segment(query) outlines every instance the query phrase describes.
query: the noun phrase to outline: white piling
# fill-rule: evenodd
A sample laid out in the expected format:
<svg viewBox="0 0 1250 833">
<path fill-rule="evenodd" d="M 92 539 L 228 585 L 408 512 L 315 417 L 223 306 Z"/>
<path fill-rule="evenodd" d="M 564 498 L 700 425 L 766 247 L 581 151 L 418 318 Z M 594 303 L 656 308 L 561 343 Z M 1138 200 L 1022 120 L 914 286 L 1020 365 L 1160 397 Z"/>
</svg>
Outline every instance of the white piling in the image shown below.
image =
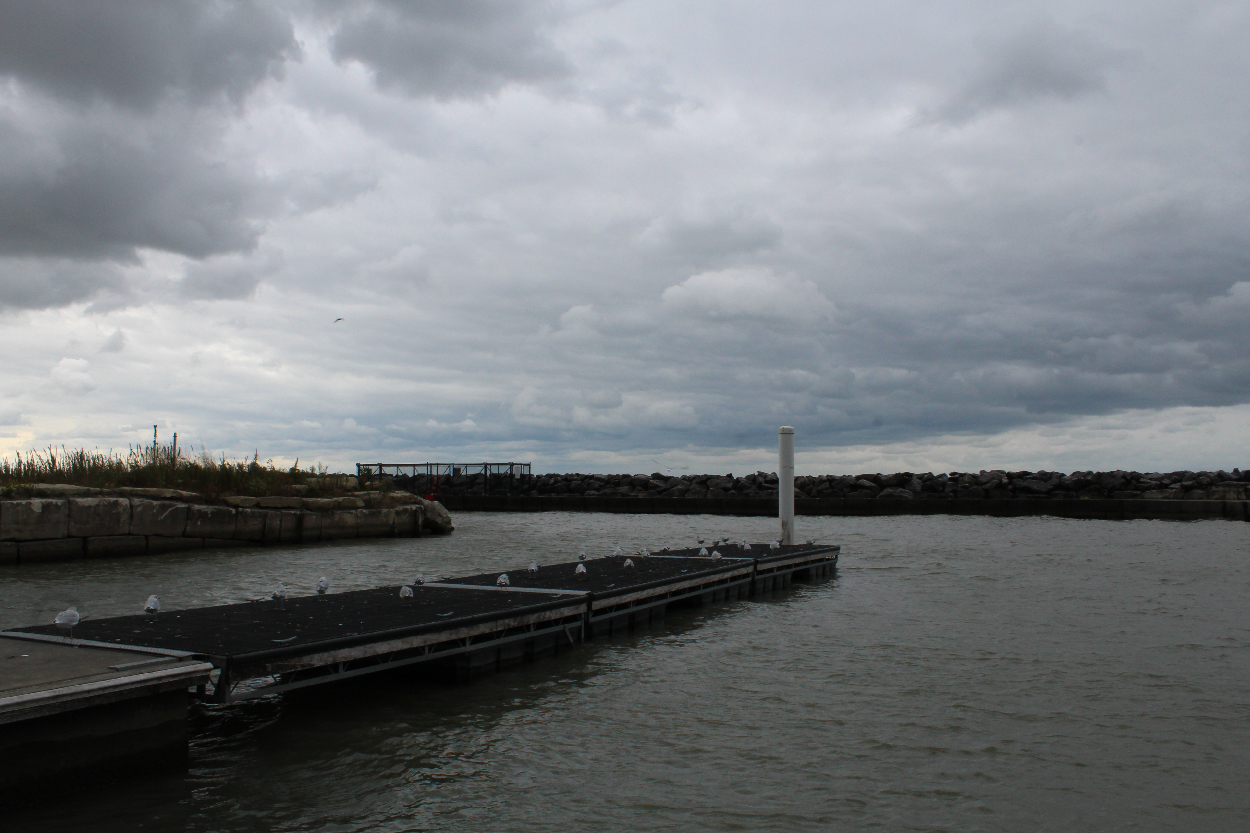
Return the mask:
<svg viewBox="0 0 1250 833">
<path fill-rule="evenodd" d="M 779 441 L 778 495 L 779 501 L 780 540 L 783 545 L 793 544 L 794 520 L 794 428 L 787 426 L 783 426 L 778 429 Z"/>
</svg>

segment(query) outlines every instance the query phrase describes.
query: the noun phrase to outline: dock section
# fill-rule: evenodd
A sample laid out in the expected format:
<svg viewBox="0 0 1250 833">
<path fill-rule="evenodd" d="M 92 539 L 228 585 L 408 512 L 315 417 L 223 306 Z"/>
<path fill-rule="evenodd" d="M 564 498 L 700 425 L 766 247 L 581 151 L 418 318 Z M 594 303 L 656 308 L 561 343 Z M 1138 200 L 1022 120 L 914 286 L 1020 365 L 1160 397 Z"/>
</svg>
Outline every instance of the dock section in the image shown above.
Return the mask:
<svg viewBox="0 0 1250 833">
<path fill-rule="evenodd" d="M 132 650 L 75 645 L 53 634 L 44 640 L 0 638 L 0 781 L 6 794 L 17 793 L 55 778 L 80 778 L 105 768 L 110 774 L 158 770 L 185 764 L 188 689 L 206 683 L 214 666 L 197 659 Z"/>
<path fill-rule="evenodd" d="M 91 768 L 107 758 L 109 743 L 102 742 L 98 751 L 80 753 L 78 737 L 114 737 L 113 748 L 147 764 L 185 756 L 185 718 L 189 688 L 201 700 L 226 703 L 285 692 L 357 676 L 417 665 L 461 679 L 557 653 L 576 643 L 611 636 L 662 621 L 668 608 L 751 598 L 786 589 L 794 581 L 816 581 L 834 573 L 840 547 L 804 545 L 778 547 L 759 546 L 719 545 L 719 557 L 702 556 L 694 549 L 601 558 L 509 570 L 505 585 L 497 573 L 472 575 L 415 585 L 391 587 L 83 621 L 75 627 L 72 642 L 50 624 L 0 633 L 6 672 L 0 695 L 0 747 L 6 779 L 41 738 L 47 742 L 48 767 L 36 768 L 42 776 L 69 762 Z"/>
</svg>

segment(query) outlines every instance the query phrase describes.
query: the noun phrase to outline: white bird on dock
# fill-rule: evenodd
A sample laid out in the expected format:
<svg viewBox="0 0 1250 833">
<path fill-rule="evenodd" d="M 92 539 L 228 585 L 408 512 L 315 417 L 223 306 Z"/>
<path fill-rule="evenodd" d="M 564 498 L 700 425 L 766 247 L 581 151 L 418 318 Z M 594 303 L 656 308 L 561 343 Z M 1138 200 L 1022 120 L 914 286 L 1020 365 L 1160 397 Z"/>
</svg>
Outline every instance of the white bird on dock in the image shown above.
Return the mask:
<svg viewBox="0 0 1250 833">
<path fill-rule="evenodd" d="M 748 551 L 752 549 L 750 543 L 744 539 L 741 544 L 741 549 Z"/>
<path fill-rule="evenodd" d="M 708 551 L 705 547 L 701 547 L 698 552 L 699 557 L 706 557 L 709 555 Z"/>
<path fill-rule="evenodd" d="M 414 583 L 417 586 L 423 586 L 425 582 L 425 578 L 423 573 L 418 573 Z"/>
<path fill-rule="evenodd" d="M 536 561 L 531 561 L 527 571 L 531 574 L 536 574 L 539 568 Z"/>
<path fill-rule="evenodd" d="M 404 584 L 399 591 L 399 598 L 404 599 L 412 599 L 414 596 L 413 587 Z"/>
<path fill-rule="evenodd" d="M 639 555 L 644 559 L 650 557 L 650 550 L 645 546 L 639 550 Z"/>
<path fill-rule="evenodd" d="M 278 601 L 281 606 L 284 606 L 287 596 L 287 589 L 283 581 L 279 583 L 273 592 L 271 598 L 276 601 Z"/>
<path fill-rule="evenodd" d="M 154 593 L 148 597 L 145 603 L 144 611 L 147 615 L 149 619 L 155 619 L 160 610 L 160 602 L 158 597 Z"/>
<path fill-rule="evenodd" d="M 769 545 L 771 550 L 778 550 L 780 547 L 780 543 L 778 540 L 774 540 Z"/>
<path fill-rule="evenodd" d="M 809 546 L 815 545 L 816 542 L 812 539 L 808 539 L 805 544 Z"/>
<path fill-rule="evenodd" d="M 614 556 L 620 556 L 624 554 L 620 546 L 616 546 L 612 554 Z"/>
<path fill-rule="evenodd" d="M 328 580 L 325 576 L 321 576 L 316 583 L 316 591 L 318 595 L 325 595 L 328 591 L 329 585 Z"/>
<path fill-rule="evenodd" d="M 507 573 L 502 573 L 497 579 L 497 586 L 504 587 L 510 586 L 510 580 Z"/>
<path fill-rule="evenodd" d="M 580 561 L 586 561 L 586 551 L 584 547 L 579 550 L 578 557 Z"/>
<path fill-rule="evenodd" d="M 716 559 L 721 559 L 722 555 L 717 550 L 713 550 L 709 558 Z"/>
<path fill-rule="evenodd" d="M 635 565 L 632 559 L 626 558 L 624 562 L 623 566 L 625 570 L 633 570 Z"/>
<path fill-rule="evenodd" d="M 579 563 L 575 569 L 574 573 L 576 578 L 579 580 L 585 580 L 587 577 L 587 572 L 586 568 L 584 564 Z"/>
<path fill-rule="evenodd" d="M 74 627 L 81 621 L 81 617 L 75 606 L 71 606 L 55 616 L 54 623 L 59 629 L 68 631 L 69 636 L 72 640 L 72 632 Z"/>
<path fill-rule="evenodd" d="M 661 552 L 666 552 L 664 553 L 670 552 L 671 548 L 667 545 L 666 545 L 662 548 Z"/>
</svg>

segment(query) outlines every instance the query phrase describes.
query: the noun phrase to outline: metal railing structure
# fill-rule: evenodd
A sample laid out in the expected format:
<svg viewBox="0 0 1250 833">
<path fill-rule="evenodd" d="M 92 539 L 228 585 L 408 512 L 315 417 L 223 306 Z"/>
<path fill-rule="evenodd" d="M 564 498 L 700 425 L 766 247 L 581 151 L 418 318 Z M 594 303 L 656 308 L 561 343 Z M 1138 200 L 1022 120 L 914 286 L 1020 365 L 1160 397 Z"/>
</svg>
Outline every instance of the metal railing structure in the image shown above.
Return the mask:
<svg viewBox="0 0 1250 833">
<path fill-rule="evenodd" d="M 515 491 L 524 491 L 528 489 L 532 480 L 531 463 L 430 463 L 357 463 L 357 476 L 363 481 L 386 477 L 397 478 L 411 478 L 415 485 L 420 486 L 424 494 L 437 496 L 440 485 L 453 483 L 456 477 L 481 477 L 484 494 L 511 494 Z"/>
</svg>

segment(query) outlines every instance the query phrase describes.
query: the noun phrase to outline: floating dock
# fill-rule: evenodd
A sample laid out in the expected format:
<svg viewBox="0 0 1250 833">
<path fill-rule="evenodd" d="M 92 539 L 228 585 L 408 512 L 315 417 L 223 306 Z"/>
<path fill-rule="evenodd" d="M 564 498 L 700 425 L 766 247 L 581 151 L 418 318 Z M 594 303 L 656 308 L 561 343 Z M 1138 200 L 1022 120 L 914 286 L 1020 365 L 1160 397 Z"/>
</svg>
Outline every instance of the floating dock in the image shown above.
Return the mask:
<svg viewBox="0 0 1250 833">
<path fill-rule="evenodd" d="M 43 671 L 0 686 L 0 758 L 14 759 L 12 752 L 46 734 L 54 746 L 76 733 L 66 715 L 113 704 L 99 713 L 97 722 L 116 721 L 118 733 L 134 722 L 132 712 L 147 705 L 156 724 L 184 719 L 188 694 L 209 702 L 230 703 L 421 663 L 463 681 L 483 672 L 559 653 L 565 646 L 617 634 L 662 621 L 668 606 L 695 606 L 764 595 L 788 588 L 793 581 L 816 581 L 833 574 L 841 548 L 821 545 L 743 546 L 721 544 L 722 558 L 699 556 L 697 548 L 609 557 L 508 571 L 509 585 L 498 586 L 500 573 L 472 575 L 413 586 L 411 598 L 400 596 L 400 586 L 164 612 L 154 617 L 139 615 L 85 620 L 75 627 L 72 641 L 51 624 L 0 632 L 5 669 L 39 664 Z M 152 705 L 164 695 L 164 711 Z M 180 737 L 185 756 L 185 728 Z"/>
</svg>

